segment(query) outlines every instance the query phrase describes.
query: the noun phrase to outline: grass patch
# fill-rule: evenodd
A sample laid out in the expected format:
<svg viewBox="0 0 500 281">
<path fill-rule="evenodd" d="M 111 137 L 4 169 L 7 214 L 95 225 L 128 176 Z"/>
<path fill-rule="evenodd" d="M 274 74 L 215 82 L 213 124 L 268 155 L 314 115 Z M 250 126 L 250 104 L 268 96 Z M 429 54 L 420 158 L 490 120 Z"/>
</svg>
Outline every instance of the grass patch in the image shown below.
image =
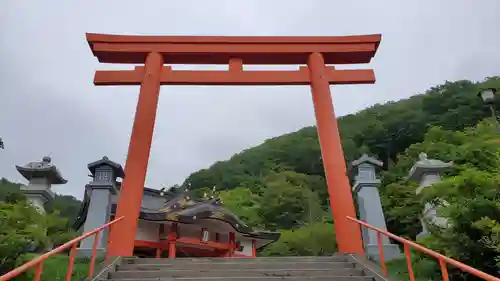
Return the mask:
<svg viewBox="0 0 500 281">
<path fill-rule="evenodd" d="M 40 281 L 64 281 L 67 273 L 69 257 L 63 254 L 59 254 L 48 258 L 44 263 Z M 90 263 L 90 258 L 76 258 L 73 267 L 72 276 L 71 281 L 78 281 L 82 280 L 87 277 Z M 32 281 L 34 278 L 35 268 L 29 270 L 23 274 L 15 278 L 16 281 Z M 33 259 L 39 255 L 33 254 L 27 254 L 23 259 L 23 263 Z M 96 258 L 95 264 L 96 266 L 101 263 L 105 259 L 101 258 Z"/>
<path fill-rule="evenodd" d="M 401 281 L 410 281 L 409 277 L 407 264 L 405 257 L 400 259 L 395 259 L 390 261 L 386 263 L 387 269 L 389 276 L 396 280 Z M 425 269 L 425 265 L 420 262 L 420 263 L 415 264 L 415 261 L 413 264 L 413 270 L 415 275 L 416 281 L 433 281 L 442 280 L 440 274 L 436 274 L 436 272 L 432 270 Z"/>
</svg>

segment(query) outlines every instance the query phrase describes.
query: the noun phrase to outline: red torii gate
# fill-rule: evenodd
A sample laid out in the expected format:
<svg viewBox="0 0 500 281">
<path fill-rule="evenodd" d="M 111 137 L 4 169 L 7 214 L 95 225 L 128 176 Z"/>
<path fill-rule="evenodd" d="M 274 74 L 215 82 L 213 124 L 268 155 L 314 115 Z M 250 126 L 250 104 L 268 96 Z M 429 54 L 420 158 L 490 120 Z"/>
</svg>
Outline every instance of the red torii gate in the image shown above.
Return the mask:
<svg viewBox="0 0 500 281">
<path fill-rule="evenodd" d="M 112 227 L 110 234 L 109 256 L 132 256 L 155 121 L 160 85 L 310 85 L 312 93 L 319 138 L 339 251 L 345 253 L 364 253 L 359 226 L 347 220 L 347 216 L 356 217 L 349 181 L 347 175 L 341 143 L 330 91 L 329 84 L 369 84 L 375 82 L 373 70 L 338 70 L 325 64 L 347 64 L 368 63 L 375 54 L 381 39 L 381 35 L 343 36 L 327 37 L 229 37 L 207 36 L 131 36 L 96 34 L 87 34 L 87 40 L 94 55 L 102 63 L 128 63 L 145 65 L 131 70 L 107 71 L 95 71 L 94 85 L 141 85 L 125 169 L 126 176 L 123 182 L 116 215 L 118 217 L 124 216 L 124 221 Z M 229 71 L 214 71 L 174 70 L 163 64 L 229 64 Z M 293 71 L 243 71 L 243 64 L 276 65 L 304 65 Z"/>
</svg>

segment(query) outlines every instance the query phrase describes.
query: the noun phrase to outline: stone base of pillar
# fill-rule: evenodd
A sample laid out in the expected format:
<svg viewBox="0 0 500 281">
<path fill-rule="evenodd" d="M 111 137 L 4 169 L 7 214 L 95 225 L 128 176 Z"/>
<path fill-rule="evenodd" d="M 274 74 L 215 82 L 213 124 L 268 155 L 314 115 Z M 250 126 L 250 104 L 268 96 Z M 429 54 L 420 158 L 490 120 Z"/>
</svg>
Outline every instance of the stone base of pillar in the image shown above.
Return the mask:
<svg viewBox="0 0 500 281">
<path fill-rule="evenodd" d="M 77 248 L 77 257 L 89 257 L 89 259 L 92 255 L 92 249 L 90 248 Z M 106 249 L 104 248 L 97 248 L 96 251 L 96 257 L 105 257 L 106 255 Z"/>
<path fill-rule="evenodd" d="M 383 246 L 384 254 L 384 259 L 386 262 L 396 258 L 398 258 L 402 256 L 399 248 L 398 245 L 392 244 L 386 244 Z M 376 261 L 379 261 L 379 248 L 377 244 L 370 244 L 366 246 L 365 251 L 366 249 L 366 254 L 372 259 Z"/>
</svg>

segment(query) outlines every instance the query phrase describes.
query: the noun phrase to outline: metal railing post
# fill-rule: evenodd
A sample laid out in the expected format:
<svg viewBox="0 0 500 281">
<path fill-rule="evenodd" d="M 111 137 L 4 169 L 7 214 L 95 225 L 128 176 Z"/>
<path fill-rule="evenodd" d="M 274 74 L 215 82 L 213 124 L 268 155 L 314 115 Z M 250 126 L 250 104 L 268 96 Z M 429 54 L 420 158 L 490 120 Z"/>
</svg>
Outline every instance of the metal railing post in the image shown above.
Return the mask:
<svg viewBox="0 0 500 281">
<path fill-rule="evenodd" d="M 71 280 L 73 269 L 74 261 L 75 263 L 76 249 L 77 243 L 74 243 L 71 249 L 68 263 L 68 267 L 66 275 L 65 281 L 71 281 Z"/>
<path fill-rule="evenodd" d="M 443 281 L 449 281 L 449 277 L 448 273 L 447 266 L 446 262 L 444 260 L 440 258 L 439 261 L 439 265 L 440 263 L 441 270 Z"/>
<path fill-rule="evenodd" d="M 384 251 L 382 241 L 382 237 L 380 232 L 377 232 L 378 243 L 379 253 L 379 259 L 382 269 L 384 276 L 388 277 L 387 269 L 386 267 L 384 255 Z"/>
<path fill-rule="evenodd" d="M 411 253 L 408 245 L 406 244 L 404 244 L 404 251 L 407 264 L 409 277 L 410 277 L 410 281 L 415 281 L 414 271 L 413 270 L 411 258 Z"/>
<path fill-rule="evenodd" d="M 41 275 L 43 268 L 43 261 L 41 261 L 38 265 L 35 272 L 34 281 L 39 281 L 41 277 Z"/>
<path fill-rule="evenodd" d="M 99 236 L 99 232 L 97 232 L 94 236 L 93 246 L 92 251 L 91 261 L 90 262 L 88 276 L 90 278 L 92 277 L 94 272 L 95 262 L 97 250 L 98 240 Z"/>
</svg>

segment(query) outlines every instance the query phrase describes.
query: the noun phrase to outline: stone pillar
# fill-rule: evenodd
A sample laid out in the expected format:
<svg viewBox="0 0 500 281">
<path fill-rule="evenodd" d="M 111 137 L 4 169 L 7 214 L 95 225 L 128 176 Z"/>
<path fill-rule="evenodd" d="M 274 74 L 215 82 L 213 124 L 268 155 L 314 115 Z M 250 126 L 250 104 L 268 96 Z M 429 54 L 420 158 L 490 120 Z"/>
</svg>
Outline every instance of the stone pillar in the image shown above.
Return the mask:
<svg viewBox="0 0 500 281">
<path fill-rule="evenodd" d="M 380 185 L 380 180 L 376 175 L 376 169 L 382 167 L 383 163 L 365 154 L 363 154 L 360 158 L 352 162 L 352 167 L 355 174 L 353 188 L 353 192 L 357 194 L 357 202 L 360 219 L 375 227 L 385 230 L 387 230 L 384 213 L 382 207 L 378 186 Z M 377 232 L 375 231 L 362 228 L 363 241 L 367 254 L 371 257 L 377 260 L 379 259 L 379 253 Z M 382 236 L 382 242 L 384 250 L 384 257 L 386 261 L 390 260 L 400 255 L 400 251 L 397 245 L 392 244 L 386 236 Z"/>
<path fill-rule="evenodd" d="M 452 162 L 446 163 L 440 160 L 434 159 L 428 159 L 426 153 L 420 153 L 419 159 L 411 169 L 409 173 L 408 179 L 417 182 L 419 186 L 416 191 L 417 196 L 425 188 L 441 180 L 441 173 L 452 166 Z M 422 213 L 421 221 L 422 227 L 422 232 L 417 235 L 417 239 L 427 234 L 428 230 L 427 223 L 432 223 L 443 227 L 447 225 L 447 221 L 446 218 L 437 216 L 437 210 L 432 204 L 426 204 Z"/>
<path fill-rule="evenodd" d="M 51 184 L 64 184 L 68 182 L 62 177 L 59 171 L 51 162 L 51 157 L 43 157 L 42 162 L 31 162 L 23 166 L 16 166 L 16 168 L 23 177 L 29 181 L 28 186 L 22 186 L 21 190 L 27 199 L 29 203 L 41 213 L 45 213 L 44 204 L 54 199 L 55 195 L 51 190 Z"/>
<path fill-rule="evenodd" d="M 90 183 L 86 185 L 85 191 L 89 200 L 89 204 L 84 225 L 84 233 L 91 231 L 109 222 L 112 202 L 110 197 L 117 192 L 116 185 L 116 177 L 124 177 L 123 169 L 120 165 L 110 160 L 106 157 L 101 158 L 103 159 L 88 164 L 88 168 L 92 175 L 93 179 Z M 78 255 L 88 257 L 92 255 L 92 249 L 94 241 L 94 235 L 82 241 L 78 250 Z M 97 251 L 98 255 L 102 255 L 106 252 L 108 237 L 108 233 L 109 229 L 105 229 L 99 233 L 97 245 Z"/>
</svg>

